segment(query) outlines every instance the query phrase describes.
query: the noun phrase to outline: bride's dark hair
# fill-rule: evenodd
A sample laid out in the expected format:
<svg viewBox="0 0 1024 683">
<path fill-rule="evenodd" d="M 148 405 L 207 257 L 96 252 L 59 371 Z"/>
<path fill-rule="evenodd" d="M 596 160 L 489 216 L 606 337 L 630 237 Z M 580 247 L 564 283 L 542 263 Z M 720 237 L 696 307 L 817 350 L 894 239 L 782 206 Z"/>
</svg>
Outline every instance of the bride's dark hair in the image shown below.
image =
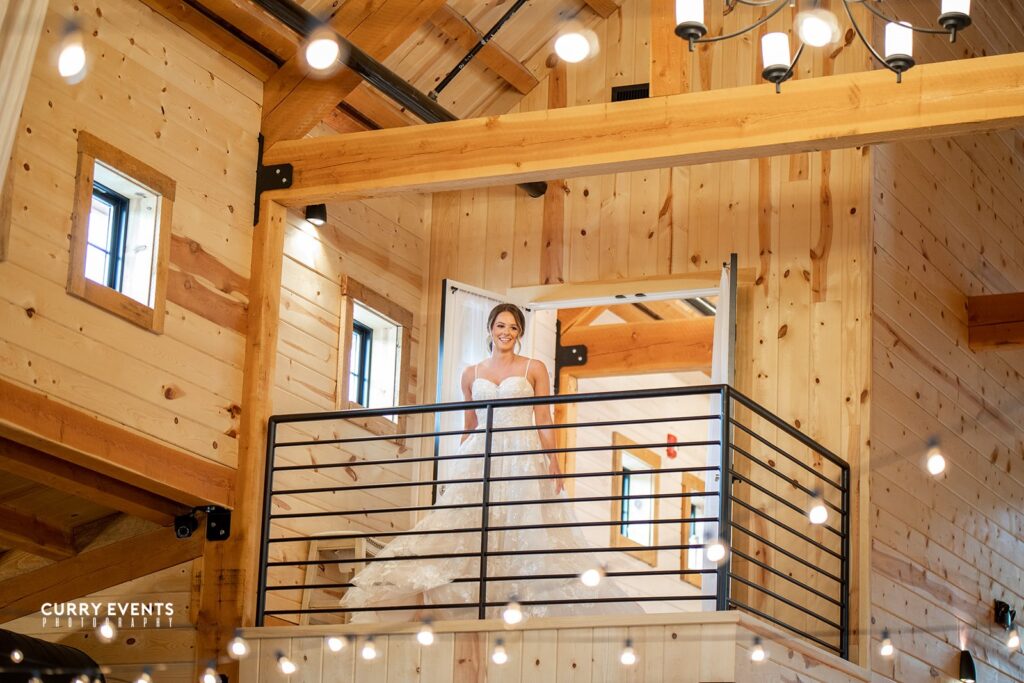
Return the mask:
<svg viewBox="0 0 1024 683">
<path fill-rule="evenodd" d="M 502 303 L 495 306 L 489 313 L 487 322 L 488 338 L 488 347 L 491 348 L 492 344 L 489 336 L 490 332 L 494 325 L 497 316 L 503 312 L 506 312 L 512 315 L 520 330 L 520 338 L 525 332 L 525 317 L 521 309 L 516 305 L 509 303 Z"/>
</svg>

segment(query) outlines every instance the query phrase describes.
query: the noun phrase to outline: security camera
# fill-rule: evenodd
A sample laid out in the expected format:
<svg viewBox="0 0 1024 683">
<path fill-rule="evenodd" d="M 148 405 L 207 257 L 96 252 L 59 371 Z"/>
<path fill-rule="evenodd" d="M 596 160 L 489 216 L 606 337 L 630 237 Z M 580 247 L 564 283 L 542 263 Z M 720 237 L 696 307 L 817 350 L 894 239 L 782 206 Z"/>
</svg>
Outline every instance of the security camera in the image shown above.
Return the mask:
<svg viewBox="0 0 1024 683">
<path fill-rule="evenodd" d="M 175 534 L 177 538 L 182 539 L 191 537 L 198 528 L 199 522 L 194 510 L 186 514 L 176 516 L 174 523 Z"/>
</svg>

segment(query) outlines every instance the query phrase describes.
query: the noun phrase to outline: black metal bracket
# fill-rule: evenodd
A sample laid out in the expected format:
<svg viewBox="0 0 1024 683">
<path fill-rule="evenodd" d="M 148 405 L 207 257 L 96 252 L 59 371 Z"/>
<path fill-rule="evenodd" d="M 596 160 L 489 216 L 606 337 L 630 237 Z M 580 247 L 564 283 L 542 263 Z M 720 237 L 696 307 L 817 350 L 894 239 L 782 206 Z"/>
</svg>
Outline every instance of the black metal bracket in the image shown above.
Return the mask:
<svg viewBox="0 0 1024 683">
<path fill-rule="evenodd" d="M 293 166 L 287 163 L 265 166 L 263 162 L 264 138 L 261 133 L 258 137 L 258 153 L 255 188 L 253 225 L 258 225 L 260 214 L 260 199 L 263 192 L 269 190 L 290 188 L 293 180 Z"/>
<path fill-rule="evenodd" d="M 560 393 L 560 373 L 561 369 L 569 367 L 577 367 L 587 364 L 588 350 L 586 345 L 579 345 L 563 346 L 561 343 L 561 321 L 556 321 L 556 342 L 554 376 L 554 392 L 556 395 Z"/>
</svg>

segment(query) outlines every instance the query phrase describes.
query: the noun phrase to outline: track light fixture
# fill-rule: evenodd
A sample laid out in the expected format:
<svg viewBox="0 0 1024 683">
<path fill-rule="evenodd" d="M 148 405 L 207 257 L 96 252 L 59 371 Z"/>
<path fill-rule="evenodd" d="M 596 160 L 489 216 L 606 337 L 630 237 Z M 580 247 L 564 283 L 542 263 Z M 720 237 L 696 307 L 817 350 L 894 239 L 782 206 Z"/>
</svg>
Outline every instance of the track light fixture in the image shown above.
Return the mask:
<svg viewBox="0 0 1024 683">
<path fill-rule="evenodd" d="M 1015 651 L 1019 649 L 1021 643 L 1020 636 L 1015 624 L 1016 611 L 1012 609 L 1008 603 L 1000 600 L 995 600 L 994 604 L 995 622 L 1008 632 L 1006 643 L 1008 649 Z"/>
<path fill-rule="evenodd" d="M 327 220 L 327 209 L 325 204 L 312 204 L 305 207 L 305 219 L 312 224 L 319 227 L 325 224 Z"/>
<path fill-rule="evenodd" d="M 329 26 L 323 25 L 312 31 L 309 35 L 302 52 L 305 61 L 314 74 L 322 76 L 332 73 L 337 67 L 341 58 L 341 44 L 335 32 Z"/>
<path fill-rule="evenodd" d="M 959 680 L 963 683 L 975 683 L 977 679 L 975 664 L 970 651 L 965 649 L 961 651 L 960 655 L 959 670 Z"/>
<path fill-rule="evenodd" d="M 883 0 L 842 0 L 842 4 L 857 35 L 873 57 L 886 68 L 895 73 L 898 84 L 902 79 L 902 74 L 914 66 L 913 49 L 913 32 L 949 35 L 951 42 L 955 41 L 957 32 L 971 25 L 970 0 L 941 0 L 941 12 L 937 21 L 940 28 L 919 27 L 886 15 L 879 7 Z M 836 43 L 841 35 L 837 19 L 831 11 L 817 6 L 798 13 L 796 31 L 801 43 L 791 61 L 788 32 L 769 33 L 762 38 L 763 79 L 776 84 L 776 92 L 781 92 L 780 84 L 792 77 L 794 68 L 805 46 L 820 47 Z M 676 0 L 676 35 L 687 41 L 691 52 L 698 45 L 739 37 L 762 26 L 785 9 L 798 4 L 798 0 L 723 0 L 726 14 L 740 4 L 766 9 L 763 15 L 750 25 L 730 33 L 707 37 L 708 29 L 704 21 L 706 0 Z M 853 3 L 859 3 L 885 23 L 884 57 L 868 40 L 850 8 Z"/>
</svg>

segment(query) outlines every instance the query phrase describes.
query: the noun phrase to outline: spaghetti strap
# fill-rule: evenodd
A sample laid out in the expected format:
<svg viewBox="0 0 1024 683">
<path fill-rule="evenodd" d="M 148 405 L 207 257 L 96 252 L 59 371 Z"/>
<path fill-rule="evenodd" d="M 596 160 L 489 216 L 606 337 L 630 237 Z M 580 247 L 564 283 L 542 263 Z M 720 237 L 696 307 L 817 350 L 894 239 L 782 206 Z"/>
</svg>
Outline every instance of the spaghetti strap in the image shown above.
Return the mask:
<svg viewBox="0 0 1024 683">
<path fill-rule="evenodd" d="M 524 377 L 528 377 L 528 373 L 530 365 L 532 361 L 532 359 L 528 359 L 525 372 L 524 373 Z"/>
<path fill-rule="evenodd" d="M 476 378 L 477 380 L 478 374 L 478 370 L 479 364 L 476 364 L 472 367 L 474 367 L 474 382 Z"/>
</svg>

